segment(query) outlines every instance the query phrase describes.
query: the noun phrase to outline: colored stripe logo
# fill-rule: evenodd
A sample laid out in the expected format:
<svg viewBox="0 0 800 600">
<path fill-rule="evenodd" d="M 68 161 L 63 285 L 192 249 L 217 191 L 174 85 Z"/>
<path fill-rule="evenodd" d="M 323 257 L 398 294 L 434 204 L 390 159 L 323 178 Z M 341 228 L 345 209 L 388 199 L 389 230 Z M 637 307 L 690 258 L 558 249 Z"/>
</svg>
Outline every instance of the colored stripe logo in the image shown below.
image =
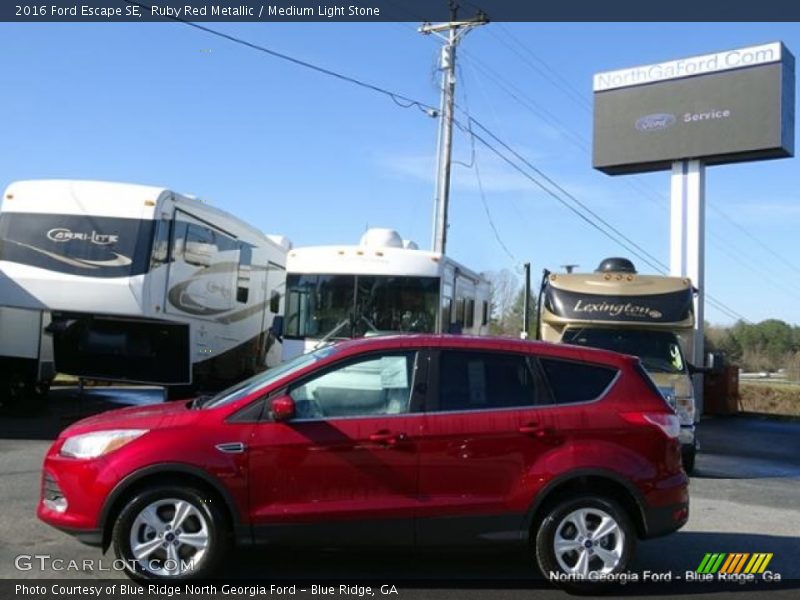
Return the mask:
<svg viewBox="0 0 800 600">
<path fill-rule="evenodd" d="M 708 574 L 720 573 L 727 574 L 737 574 L 741 573 L 750 574 L 759 574 L 764 573 L 773 556 L 773 553 L 706 553 L 699 566 L 696 571 L 697 573 Z"/>
</svg>

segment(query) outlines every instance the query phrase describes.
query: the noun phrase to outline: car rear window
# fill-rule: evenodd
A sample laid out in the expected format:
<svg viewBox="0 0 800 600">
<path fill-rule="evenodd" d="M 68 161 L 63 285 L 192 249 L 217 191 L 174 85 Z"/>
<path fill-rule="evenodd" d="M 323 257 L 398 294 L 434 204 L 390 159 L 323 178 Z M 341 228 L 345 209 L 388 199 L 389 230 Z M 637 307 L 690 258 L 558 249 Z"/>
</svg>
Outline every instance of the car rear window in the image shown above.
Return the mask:
<svg viewBox="0 0 800 600">
<path fill-rule="evenodd" d="M 617 374 L 617 370 L 609 367 L 586 363 L 552 358 L 540 358 L 540 363 L 554 398 L 555 404 L 567 404 L 591 401 L 600 397 L 611 383 Z"/>
</svg>

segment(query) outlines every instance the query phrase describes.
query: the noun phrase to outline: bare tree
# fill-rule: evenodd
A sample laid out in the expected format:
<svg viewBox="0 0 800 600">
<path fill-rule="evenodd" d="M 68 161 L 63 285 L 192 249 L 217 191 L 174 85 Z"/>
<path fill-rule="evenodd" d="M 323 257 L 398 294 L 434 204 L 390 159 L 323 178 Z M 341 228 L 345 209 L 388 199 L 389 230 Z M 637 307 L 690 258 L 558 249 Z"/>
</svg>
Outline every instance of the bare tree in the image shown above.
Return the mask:
<svg viewBox="0 0 800 600">
<path fill-rule="evenodd" d="M 499 271 L 491 271 L 483 274 L 491 283 L 490 297 L 493 333 L 505 334 L 516 333 L 509 330 L 513 305 L 519 293 L 519 283 L 518 278 L 510 269 L 503 269 Z"/>
</svg>

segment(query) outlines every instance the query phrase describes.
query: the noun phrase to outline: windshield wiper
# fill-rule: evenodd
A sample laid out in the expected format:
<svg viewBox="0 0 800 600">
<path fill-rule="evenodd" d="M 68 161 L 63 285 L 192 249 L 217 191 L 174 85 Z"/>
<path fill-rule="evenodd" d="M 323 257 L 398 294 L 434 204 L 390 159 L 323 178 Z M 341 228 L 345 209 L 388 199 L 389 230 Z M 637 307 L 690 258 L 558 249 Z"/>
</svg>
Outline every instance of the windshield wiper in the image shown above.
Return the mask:
<svg viewBox="0 0 800 600">
<path fill-rule="evenodd" d="M 340 321 L 337 325 L 324 335 L 314 347 L 313 349 L 316 349 L 324 345 L 347 325 L 351 324 L 351 320 L 349 316 Z"/>
</svg>

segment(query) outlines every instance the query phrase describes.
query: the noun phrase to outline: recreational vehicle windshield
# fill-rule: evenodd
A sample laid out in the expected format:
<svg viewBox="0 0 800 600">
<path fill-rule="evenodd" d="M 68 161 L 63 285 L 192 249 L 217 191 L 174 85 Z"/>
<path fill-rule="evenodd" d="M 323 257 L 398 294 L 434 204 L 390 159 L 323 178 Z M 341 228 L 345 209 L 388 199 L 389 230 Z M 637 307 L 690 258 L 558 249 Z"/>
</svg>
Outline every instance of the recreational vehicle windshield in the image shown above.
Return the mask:
<svg viewBox="0 0 800 600">
<path fill-rule="evenodd" d="M 328 340 L 398 332 L 411 333 L 456 332 L 483 334 L 488 332 L 489 304 L 489 283 L 479 275 L 441 254 L 419 250 L 413 242 L 404 241 L 395 230 L 375 228 L 364 233 L 358 246 L 327 246 L 300 248 L 290 251 L 287 263 L 287 304 L 285 324 L 284 360 L 310 350 Z"/>
<path fill-rule="evenodd" d="M 665 398 L 676 410 L 681 420 L 681 438 L 685 467 L 688 473 L 693 468 L 697 446 L 695 435 L 696 412 L 690 365 L 698 358 L 692 355 L 694 318 L 693 301 L 694 289 L 687 278 L 637 274 L 632 262 L 621 257 L 603 260 L 595 273 L 546 274 L 542 284 L 539 329 L 541 340 L 602 348 L 637 356 Z"/>
<path fill-rule="evenodd" d="M 278 363 L 281 355 L 269 332 L 274 316 L 281 313 L 285 276 L 285 260 L 289 245 L 284 239 L 271 238 L 222 210 L 163 188 L 107 182 L 51 180 L 14 182 L 6 191 L 0 213 L 0 305 L 50 311 L 56 370 L 82 377 L 176 385 L 192 383 L 211 386 L 234 381 L 266 365 Z"/>
</svg>

